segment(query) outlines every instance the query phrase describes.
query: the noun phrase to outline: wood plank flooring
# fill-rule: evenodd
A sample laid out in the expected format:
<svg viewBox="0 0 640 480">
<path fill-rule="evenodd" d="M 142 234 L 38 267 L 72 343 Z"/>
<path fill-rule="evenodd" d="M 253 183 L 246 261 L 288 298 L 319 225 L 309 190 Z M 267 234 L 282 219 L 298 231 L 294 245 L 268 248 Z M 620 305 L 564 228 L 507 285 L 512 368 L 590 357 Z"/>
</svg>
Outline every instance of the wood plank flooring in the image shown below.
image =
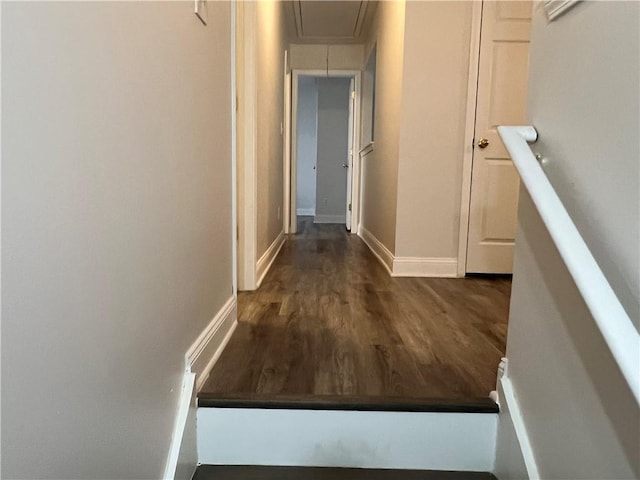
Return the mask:
<svg viewBox="0 0 640 480">
<path fill-rule="evenodd" d="M 311 217 L 299 217 L 299 234 L 289 237 L 259 290 L 239 293 L 238 327 L 201 392 L 210 397 L 218 393 L 229 395 L 258 394 L 263 396 L 296 395 L 369 396 L 460 399 L 486 396 L 494 389 L 497 366 L 504 352 L 511 282 L 509 278 L 467 278 L 461 279 L 391 278 L 359 237 L 347 234 L 343 225 L 314 225 Z"/>
</svg>

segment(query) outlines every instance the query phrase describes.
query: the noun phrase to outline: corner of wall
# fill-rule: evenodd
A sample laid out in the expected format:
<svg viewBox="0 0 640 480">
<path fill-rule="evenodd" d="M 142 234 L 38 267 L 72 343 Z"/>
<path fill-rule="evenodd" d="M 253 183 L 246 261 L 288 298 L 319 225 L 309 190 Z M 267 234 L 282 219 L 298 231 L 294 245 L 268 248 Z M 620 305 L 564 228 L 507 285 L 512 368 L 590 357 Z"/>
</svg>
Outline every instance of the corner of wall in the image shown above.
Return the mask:
<svg viewBox="0 0 640 480">
<path fill-rule="evenodd" d="M 503 358 L 499 367 L 497 386 L 497 392 L 492 392 L 492 397 L 495 396 L 500 408 L 498 423 L 495 464 L 493 473 L 502 480 L 524 480 L 540 478 L 532 448 L 513 386 L 508 376 L 508 358 Z"/>
<path fill-rule="evenodd" d="M 226 346 L 237 325 L 237 297 L 231 296 L 201 333 L 185 355 L 185 368 L 181 392 L 168 456 L 163 476 L 163 480 L 190 480 L 194 473 L 197 461 L 196 438 L 195 428 L 196 420 L 197 394 L 207 380 L 210 372 Z"/>
<path fill-rule="evenodd" d="M 284 244 L 286 239 L 284 231 L 281 231 L 257 262 L 257 284 L 256 288 L 259 288 L 262 282 L 276 258 L 281 249 Z"/>
<path fill-rule="evenodd" d="M 393 267 L 393 259 L 394 257 L 391 251 L 372 233 L 363 225 L 361 224 L 359 228 L 358 234 L 391 276 Z"/>
<path fill-rule="evenodd" d="M 449 278 L 458 277 L 458 263 L 457 258 L 433 257 L 405 257 L 395 256 L 393 262 L 392 275 L 399 277 L 426 277 Z"/>
<path fill-rule="evenodd" d="M 376 56 L 374 134 L 375 148 L 363 162 L 362 173 L 362 214 L 360 219 L 363 229 L 364 239 L 367 231 L 372 234 L 384 245 L 386 250 L 391 253 L 395 252 L 398 178 L 399 129 L 401 107 L 404 47 L 405 2 L 380 2 L 376 8 L 367 42 L 365 57 L 376 44 Z M 362 139 L 369 136 L 361 134 Z"/>
</svg>

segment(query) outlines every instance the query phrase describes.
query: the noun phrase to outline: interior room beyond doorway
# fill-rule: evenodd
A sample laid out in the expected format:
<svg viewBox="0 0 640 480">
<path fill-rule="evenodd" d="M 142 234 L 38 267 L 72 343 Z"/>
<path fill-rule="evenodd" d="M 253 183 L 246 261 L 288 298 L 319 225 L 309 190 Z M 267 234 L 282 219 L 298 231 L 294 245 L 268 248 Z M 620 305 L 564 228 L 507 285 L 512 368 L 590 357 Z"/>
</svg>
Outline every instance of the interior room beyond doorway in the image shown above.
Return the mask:
<svg viewBox="0 0 640 480">
<path fill-rule="evenodd" d="M 295 233 L 298 216 L 311 216 L 316 223 L 344 224 L 349 231 L 351 227 L 352 174 L 356 135 L 356 94 L 357 76 L 346 72 L 331 75 L 300 71 L 293 74 L 292 111 L 292 142 L 290 199 L 291 203 L 291 233 Z"/>
<path fill-rule="evenodd" d="M 347 196 L 349 105 L 351 79 L 326 77 L 300 76 L 298 87 L 297 132 L 297 190 L 296 215 L 314 216 L 314 223 L 329 223 L 346 224 Z"/>
</svg>

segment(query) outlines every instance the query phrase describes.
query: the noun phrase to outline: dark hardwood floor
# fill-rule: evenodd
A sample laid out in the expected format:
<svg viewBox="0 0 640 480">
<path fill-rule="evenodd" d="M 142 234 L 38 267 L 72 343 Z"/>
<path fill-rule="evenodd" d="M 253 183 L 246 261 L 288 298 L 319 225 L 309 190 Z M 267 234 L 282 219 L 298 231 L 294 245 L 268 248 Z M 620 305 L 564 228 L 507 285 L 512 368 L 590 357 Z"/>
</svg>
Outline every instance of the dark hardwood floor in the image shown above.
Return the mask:
<svg viewBox="0 0 640 480">
<path fill-rule="evenodd" d="M 311 217 L 299 217 L 299 234 L 289 237 L 259 290 L 239 293 L 239 325 L 202 390 L 203 395 L 211 397 L 216 394 L 269 396 L 288 395 L 367 396 L 456 399 L 486 397 L 495 386 L 497 366 L 504 352 L 511 282 L 509 278 L 480 278 L 448 279 L 390 277 L 359 237 L 347 234 L 343 225 L 313 225 Z"/>
</svg>

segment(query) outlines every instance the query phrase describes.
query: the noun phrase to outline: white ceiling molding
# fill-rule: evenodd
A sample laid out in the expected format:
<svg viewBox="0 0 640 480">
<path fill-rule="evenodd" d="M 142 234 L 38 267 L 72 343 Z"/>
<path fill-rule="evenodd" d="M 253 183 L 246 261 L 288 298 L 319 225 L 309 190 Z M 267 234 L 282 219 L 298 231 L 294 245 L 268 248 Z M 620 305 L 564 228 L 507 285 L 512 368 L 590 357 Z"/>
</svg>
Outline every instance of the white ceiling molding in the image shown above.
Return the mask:
<svg viewBox="0 0 640 480">
<path fill-rule="evenodd" d="M 300 1 L 293 1 L 292 4 L 294 12 L 296 32 L 298 38 L 302 38 L 303 36 L 302 18 Z"/>
<path fill-rule="evenodd" d="M 547 15 L 550 21 L 555 19 L 577 4 L 580 0 L 545 0 L 544 4 Z"/>
<path fill-rule="evenodd" d="M 369 5 L 369 1 L 361 1 L 359 10 L 358 15 L 354 29 L 354 37 L 358 37 L 361 35 L 365 17 L 366 17 L 367 9 Z"/>
</svg>

